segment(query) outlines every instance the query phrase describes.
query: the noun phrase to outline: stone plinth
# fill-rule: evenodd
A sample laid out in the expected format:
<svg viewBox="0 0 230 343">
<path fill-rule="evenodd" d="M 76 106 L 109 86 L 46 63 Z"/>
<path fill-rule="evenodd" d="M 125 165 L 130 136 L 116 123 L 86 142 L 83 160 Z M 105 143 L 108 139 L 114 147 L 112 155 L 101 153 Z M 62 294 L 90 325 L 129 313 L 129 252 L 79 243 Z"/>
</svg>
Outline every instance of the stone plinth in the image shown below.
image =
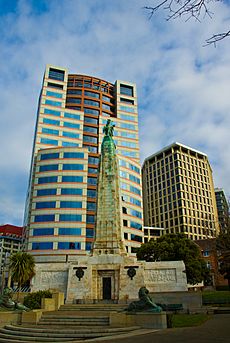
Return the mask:
<svg viewBox="0 0 230 343">
<path fill-rule="evenodd" d="M 156 313 L 143 312 L 129 313 L 125 313 L 111 312 L 110 315 L 110 326 L 115 327 L 120 326 L 118 327 L 135 326 L 139 326 L 143 328 L 163 329 L 167 328 L 167 319 L 166 312 Z"/>
</svg>

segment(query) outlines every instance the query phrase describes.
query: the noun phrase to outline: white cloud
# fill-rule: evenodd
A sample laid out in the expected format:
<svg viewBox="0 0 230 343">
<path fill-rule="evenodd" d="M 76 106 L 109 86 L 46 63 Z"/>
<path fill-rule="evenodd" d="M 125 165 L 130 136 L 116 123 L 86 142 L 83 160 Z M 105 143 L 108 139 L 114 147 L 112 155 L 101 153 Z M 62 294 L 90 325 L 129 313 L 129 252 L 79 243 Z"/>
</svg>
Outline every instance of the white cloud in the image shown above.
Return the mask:
<svg viewBox="0 0 230 343">
<path fill-rule="evenodd" d="M 4 175 L 5 184 L 2 193 L 7 211 L 2 206 L 3 221 L 17 223 L 21 222 L 20 215 L 23 211 L 32 145 L 37 103 L 45 64 L 49 63 L 70 68 L 70 72 L 94 75 L 113 82 L 117 79 L 129 80 L 137 83 L 139 100 L 140 124 L 140 139 L 142 159 L 176 140 L 207 153 L 213 167 L 216 186 L 224 187 L 230 195 L 229 176 L 230 171 L 228 133 L 230 126 L 228 113 L 230 106 L 229 88 L 230 60 L 230 47 L 229 40 L 225 40 L 215 48 L 211 46 L 205 48 L 201 46 L 207 37 L 225 28 L 225 21 L 230 13 L 229 7 L 222 4 L 216 7 L 214 20 L 207 18 L 201 24 L 192 20 L 186 23 L 182 20 L 167 22 L 162 21 L 162 14 L 154 16 L 150 22 L 141 7 L 152 1 L 119 0 L 115 2 L 103 0 L 87 0 L 87 2 L 70 0 L 59 2 L 52 0 L 46 3 L 48 7 L 46 13 L 30 7 L 30 0 L 19 1 L 18 13 L 10 13 L 1 18 L 0 65 L 1 79 L 0 83 L 1 105 L 0 128 L 1 160 L 0 177 Z M 21 182 L 20 192 L 6 186 L 12 182 Z M 21 174 L 22 181 L 17 180 Z"/>
</svg>

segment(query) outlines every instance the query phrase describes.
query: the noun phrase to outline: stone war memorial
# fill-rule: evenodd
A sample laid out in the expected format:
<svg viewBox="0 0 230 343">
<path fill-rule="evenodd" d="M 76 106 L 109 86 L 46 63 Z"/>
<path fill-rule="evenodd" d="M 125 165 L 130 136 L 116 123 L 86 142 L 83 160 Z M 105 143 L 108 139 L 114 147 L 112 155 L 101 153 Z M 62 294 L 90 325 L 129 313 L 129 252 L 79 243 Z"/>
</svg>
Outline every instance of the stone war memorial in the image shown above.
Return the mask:
<svg viewBox="0 0 230 343">
<path fill-rule="evenodd" d="M 136 257 L 129 256 L 125 248 L 123 240 L 121 215 L 122 211 L 119 181 L 118 163 L 118 159 L 116 155 L 116 148 L 113 138 L 114 126 L 109 119 L 103 131 L 104 136 L 101 148 L 101 154 L 99 170 L 97 206 L 96 231 L 96 235 L 94 245 L 90 256 L 84 256 L 70 257 L 67 262 L 53 263 L 36 263 L 36 274 L 32 283 L 32 291 L 50 288 L 65 293 L 65 303 L 96 303 L 102 301 L 110 301 L 116 303 L 130 303 L 138 298 L 138 292 L 141 287 L 146 287 L 150 293 L 169 292 L 183 292 L 187 291 L 187 284 L 184 261 L 154 262 L 137 261 Z"/>
</svg>

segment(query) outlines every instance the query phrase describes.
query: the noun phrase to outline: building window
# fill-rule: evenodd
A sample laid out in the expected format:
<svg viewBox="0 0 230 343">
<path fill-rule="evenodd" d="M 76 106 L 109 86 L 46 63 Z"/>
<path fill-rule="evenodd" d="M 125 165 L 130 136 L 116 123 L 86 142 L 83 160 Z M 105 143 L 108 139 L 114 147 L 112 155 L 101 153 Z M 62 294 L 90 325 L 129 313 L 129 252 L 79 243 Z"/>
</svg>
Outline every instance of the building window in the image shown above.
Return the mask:
<svg viewBox="0 0 230 343">
<path fill-rule="evenodd" d="M 128 225 L 128 221 L 127 220 L 123 220 L 123 226 L 127 227 Z"/>
<path fill-rule="evenodd" d="M 57 101 L 46 99 L 45 102 L 45 104 L 53 106 L 61 107 L 62 103 L 58 101 Z"/>
<path fill-rule="evenodd" d="M 86 237 L 89 238 L 94 238 L 94 229 L 86 229 Z"/>
<path fill-rule="evenodd" d="M 53 243 L 51 242 L 35 242 L 33 243 L 32 244 L 32 250 L 52 250 L 53 248 Z"/>
<path fill-rule="evenodd" d="M 39 172 L 50 171 L 58 170 L 58 164 L 54 164 L 50 165 L 46 165 L 40 166 L 39 171 Z"/>
<path fill-rule="evenodd" d="M 59 89 L 63 89 L 63 85 L 58 84 L 54 83 L 52 83 L 48 82 L 48 87 L 53 88 Z"/>
<path fill-rule="evenodd" d="M 54 214 L 51 214 L 47 215 L 36 215 L 34 221 L 35 222 L 50 222 L 55 221 L 55 216 Z"/>
<path fill-rule="evenodd" d="M 80 145 L 78 143 L 68 142 L 62 142 L 62 146 L 65 147 L 77 147 Z"/>
<path fill-rule="evenodd" d="M 61 201 L 60 204 L 60 208 L 82 208 L 82 202 L 76 201 Z"/>
<path fill-rule="evenodd" d="M 77 235 L 77 236 L 81 235 L 81 228 L 59 228 L 58 231 L 59 235 Z"/>
<path fill-rule="evenodd" d="M 82 189 L 78 188 L 62 188 L 61 191 L 61 195 L 82 195 L 83 192 Z"/>
<path fill-rule="evenodd" d="M 82 215 L 70 214 L 60 214 L 59 217 L 59 221 L 68 221 L 81 222 L 82 220 Z"/>
<path fill-rule="evenodd" d="M 38 229 L 33 229 L 33 236 L 40 236 L 53 235 L 54 233 L 54 229 L 52 228 L 36 228 Z"/>
<path fill-rule="evenodd" d="M 60 93 L 58 93 L 50 91 L 47 90 L 46 95 L 48 96 L 55 97 L 61 99 L 62 98 L 62 94 Z"/>
<path fill-rule="evenodd" d="M 92 106 L 99 107 L 99 102 L 91 100 L 85 99 L 84 102 L 85 105 L 88 105 Z"/>
<path fill-rule="evenodd" d="M 84 135 L 83 138 L 83 142 L 85 142 L 97 144 L 97 138 L 95 137 L 88 136 Z"/>
<path fill-rule="evenodd" d="M 69 113 L 65 112 L 64 115 L 65 118 L 69 118 L 79 120 L 81 119 L 81 116 L 77 114 Z"/>
<path fill-rule="evenodd" d="M 60 81 L 64 81 L 64 79 L 65 71 L 60 70 L 52 68 L 50 68 L 49 71 L 49 78 L 52 79 Z"/>
<path fill-rule="evenodd" d="M 58 116 L 62 115 L 61 114 L 61 112 L 49 109 L 44 109 L 44 114 L 48 114 Z"/>
<path fill-rule="evenodd" d="M 59 126 L 60 125 L 60 121 L 59 120 L 55 120 L 46 118 L 43 118 L 43 123 L 46 124 Z"/>
<path fill-rule="evenodd" d="M 122 84 L 120 84 L 120 94 L 128 95 L 129 96 L 133 97 L 133 87 L 131 86 L 126 85 Z"/>
<path fill-rule="evenodd" d="M 57 182 L 58 178 L 57 176 L 50 176 L 46 177 L 42 177 L 38 178 L 38 184 L 53 183 Z"/>
<path fill-rule="evenodd" d="M 84 170 L 84 165 L 82 164 L 63 164 L 63 168 L 61 169 L 66 170 Z"/>
<path fill-rule="evenodd" d="M 80 129 L 80 124 L 71 123 L 67 122 L 64 122 L 63 126 L 65 127 L 72 128 Z"/>
<path fill-rule="evenodd" d="M 97 193 L 96 190 L 94 190 L 88 189 L 87 192 L 87 197 L 94 198 L 96 198 Z"/>
<path fill-rule="evenodd" d="M 84 153 L 80 152 L 64 152 L 64 156 L 62 157 L 67 158 L 72 158 L 83 159 L 84 157 Z"/>
<path fill-rule="evenodd" d="M 43 189 L 37 190 L 37 196 L 43 196 L 52 195 L 56 195 L 57 190 L 54 188 L 50 188 L 52 189 Z"/>
<path fill-rule="evenodd" d="M 48 201 L 46 202 L 40 202 L 36 203 L 36 209 L 40 209 L 51 208 L 55 208 L 56 206 L 56 201 Z"/>
<path fill-rule="evenodd" d="M 62 176 L 62 182 L 83 182 L 83 176 L 74 176 L 68 175 L 70 176 Z"/>
<path fill-rule="evenodd" d="M 142 225 L 139 223 L 133 222 L 135 221 L 130 221 L 130 227 L 138 230 L 142 230 Z"/>
<path fill-rule="evenodd" d="M 81 248 L 81 243 L 79 242 L 58 242 L 58 249 L 65 250 L 80 250 Z"/>
<path fill-rule="evenodd" d="M 94 127 L 84 126 L 84 132 L 88 132 L 96 134 L 98 133 L 98 129 Z"/>
<path fill-rule="evenodd" d="M 41 138 L 41 141 L 40 141 L 42 144 L 53 145 L 57 146 L 58 144 L 58 140 L 49 139 L 47 138 Z"/>
<path fill-rule="evenodd" d="M 96 209 L 96 203 L 94 202 L 87 202 L 87 210 L 90 211 L 95 211 Z"/>
<path fill-rule="evenodd" d="M 210 255 L 209 251 L 208 250 L 204 250 L 206 251 L 203 251 L 203 256 L 206 257 Z"/>
<path fill-rule="evenodd" d="M 86 248 L 85 247 L 86 251 L 90 251 L 92 248 L 92 242 L 86 242 L 86 246 L 85 244 Z"/>
<path fill-rule="evenodd" d="M 133 216 L 140 218 L 142 218 L 142 216 L 141 212 L 140 212 L 136 210 L 130 209 L 130 214 Z"/>
<path fill-rule="evenodd" d="M 95 222 L 95 216 L 93 215 L 86 215 L 86 223 L 89 224 L 94 224 Z"/>
<path fill-rule="evenodd" d="M 88 117 L 84 117 L 84 122 L 87 123 L 98 125 L 98 120 L 93 118 Z"/>
<path fill-rule="evenodd" d="M 67 104 L 68 103 L 72 103 L 81 104 L 81 98 L 70 98 L 70 97 L 66 99 Z"/>
<path fill-rule="evenodd" d="M 73 94 L 78 95 L 82 95 L 82 91 L 81 90 L 73 89 L 68 89 L 67 92 L 67 94 Z"/>
<path fill-rule="evenodd" d="M 63 132 L 62 136 L 65 137 L 75 138 L 79 138 L 80 136 L 78 133 L 68 132 L 63 131 Z"/>
<path fill-rule="evenodd" d="M 139 195 L 141 195 L 141 193 L 140 189 L 137 188 L 133 186 L 130 186 L 130 191 Z"/>
<path fill-rule="evenodd" d="M 137 235 L 131 234 L 131 240 L 136 241 L 142 243 L 142 237 Z"/>
<path fill-rule="evenodd" d="M 89 157 L 88 159 L 88 163 L 91 164 L 93 164 L 98 165 L 99 163 L 99 158 L 95 157 Z"/>
<path fill-rule="evenodd" d="M 97 178 L 89 177 L 88 178 L 88 184 L 91 185 L 97 185 Z"/>
<path fill-rule="evenodd" d="M 92 92 L 88 91 L 84 91 L 84 95 L 87 96 L 97 98 L 99 99 L 99 94 L 97 93 Z"/>
<path fill-rule="evenodd" d="M 120 100 L 121 102 L 126 103 L 132 105 L 134 105 L 134 100 L 123 98 L 121 96 Z"/>
<path fill-rule="evenodd" d="M 99 114 L 99 110 L 92 109 L 86 108 L 84 108 L 84 113 L 87 114 L 92 114 L 98 116 Z"/>
</svg>

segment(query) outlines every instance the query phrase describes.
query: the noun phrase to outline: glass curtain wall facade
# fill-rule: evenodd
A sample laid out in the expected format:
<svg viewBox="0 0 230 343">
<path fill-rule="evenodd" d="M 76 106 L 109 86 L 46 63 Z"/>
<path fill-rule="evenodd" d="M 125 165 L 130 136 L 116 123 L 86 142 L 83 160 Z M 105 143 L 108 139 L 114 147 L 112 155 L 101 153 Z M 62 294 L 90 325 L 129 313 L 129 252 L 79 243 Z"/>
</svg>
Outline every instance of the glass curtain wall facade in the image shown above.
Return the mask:
<svg viewBox="0 0 230 343">
<path fill-rule="evenodd" d="M 177 233 L 184 232 L 190 238 L 194 240 L 216 237 L 219 231 L 219 227 L 212 174 L 211 168 L 207 156 L 201 152 L 197 151 L 179 143 L 174 143 L 145 159 L 142 169 L 143 195 L 144 209 L 144 222 L 145 226 L 163 228 L 165 233 Z"/>
<path fill-rule="evenodd" d="M 120 183 L 122 198 L 123 231 L 126 248 L 129 254 L 134 253 L 135 247 L 139 246 L 143 239 L 142 197 L 141 174 L 139 155 L 138 122 L 136 85 L 125 81 L 117 81 L 113 84 L 91 76 L 68 74 L 67 69 L 48 65 L 45 72 L 38 108 L 37 118 L 25 215 L 24 235 L 26 244 L 26 249 L 34 255 L 40 256 L 40 260 L 50 255 L 65 259 L 67 255 L 84 254 L 90 251 L 93 245 L 95 230 L 95 219 L 97 207 L 96 201 L 97 195 L 97 177 L 101 143 L 103 138 L 102 130 L 109 117 L 115 125 L 114 138 L 117 148 L 120 170 Z"/>
</svg>

